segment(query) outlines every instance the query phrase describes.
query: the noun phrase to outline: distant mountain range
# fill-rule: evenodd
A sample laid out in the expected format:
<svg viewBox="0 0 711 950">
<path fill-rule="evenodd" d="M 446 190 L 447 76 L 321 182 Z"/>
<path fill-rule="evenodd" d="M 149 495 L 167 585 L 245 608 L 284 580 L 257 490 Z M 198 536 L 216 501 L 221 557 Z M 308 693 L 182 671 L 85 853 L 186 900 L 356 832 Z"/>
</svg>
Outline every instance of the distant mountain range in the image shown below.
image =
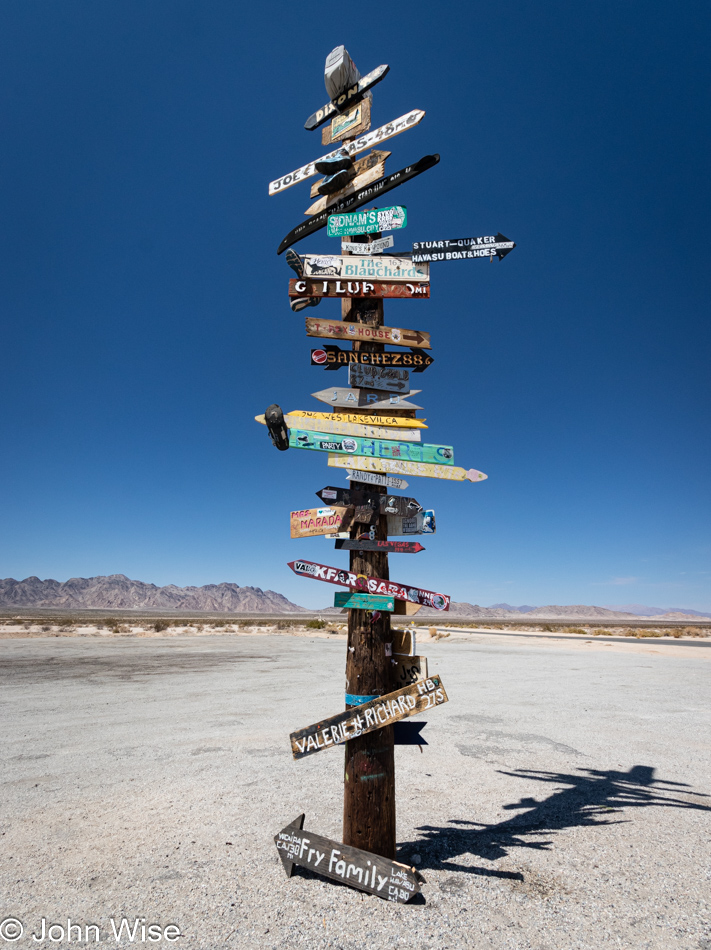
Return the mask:
<svg viewBox="0 0 711 950">
<path fill-rule="evenodd" d="M 278 593 L 254 587 L 241 587 L 233 583 L 210 584 L 200 587 L 179 587 L 172 585 L 162 587 L 130 579 L 121 574 L 88 578 L 73 578 L 64 582 L 32 576 L 20 581 L 10 578 L 0 580 L 0 607 L 80 609 L 173 609 L 222 612 L 288 612 L 305 610 Z"/>
<path fill-rule="evenodd" d="M 255 587 L 242 587 L 233 583 L 208 584 L 201 587 L 158 586 L 130 579 L 121 574 L 88 578 L 73 578 L 64 582 L 32 576 L 20 581 L 10 578 L 0 580 L 0 608 L 114 609 L 179 610 L 219 612 L 289 613 L 309 610 L 291 602 L 280 593 Z M 552 605 L 536 607 L 530 605 L 514 606 L 504 603 L 483 607 L 464 602 L 451 602 L 449 614 L 455 616 L 489 619 L 520 619 L 522 615 L 538 620 L 549 619 L 567 619 L 579 621 L 585 619 L 637 619 L 641 618 L 678 619 L 697 617 L 709 618 L 711 614 L 684 608 L 655 608 L 637 604 L 608 607 L 578 605 L 566 606 Z M 442 616 L 441 612 L 424 607 L 417 616 Z M 320 612 L 340 613 L 339 608 L 327 607 Z"/>
</svg>

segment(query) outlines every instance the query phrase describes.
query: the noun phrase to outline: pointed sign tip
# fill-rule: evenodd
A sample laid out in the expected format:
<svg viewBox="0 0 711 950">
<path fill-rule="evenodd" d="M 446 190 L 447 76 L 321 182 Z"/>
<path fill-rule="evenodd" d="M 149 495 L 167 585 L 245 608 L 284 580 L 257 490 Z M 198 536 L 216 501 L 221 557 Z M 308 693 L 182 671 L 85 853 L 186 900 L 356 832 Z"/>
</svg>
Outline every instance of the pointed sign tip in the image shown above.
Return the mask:
<svg viewBox="0 0 711 950">
<path fill-rule="evenodd" d="M 274 838 L 275 843 L 286 874 L 290 878 L 293 872 L 293 866 L 294 862 L 289 858 L 287 853 L 283 849 L 279 847 L 279 841 L 281 837 L 289 832 L 302 831 L 305 818 L 305 813 L 303 813 L 295 819 L 278 833 Z"/>
</svg>

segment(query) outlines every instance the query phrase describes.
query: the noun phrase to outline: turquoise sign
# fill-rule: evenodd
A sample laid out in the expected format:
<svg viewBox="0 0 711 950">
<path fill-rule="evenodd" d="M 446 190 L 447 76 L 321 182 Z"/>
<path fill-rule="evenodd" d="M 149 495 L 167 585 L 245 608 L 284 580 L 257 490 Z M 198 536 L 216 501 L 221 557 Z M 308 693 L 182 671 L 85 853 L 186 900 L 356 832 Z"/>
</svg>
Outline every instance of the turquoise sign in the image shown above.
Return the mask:
<svg viewBox="0 0 711 950">
<path fill-rule="evenodd" d="M 381 595 L 374 595 L 366 593 L 336 592 L 334 596 L 334 607 L 354 609 L 379 610 L 385 612 L 394 612 L 395 607 L 394 598 Z"/>
<path fill-rule="evenodd" d="M 393 206 L 386 208 L 329 215 L 327 225 L 327 235 L 333 237 L 341 237 L 366 234 L 404 228 L 407 224 L 407 211 L 405 206 Z"/>
</svg>

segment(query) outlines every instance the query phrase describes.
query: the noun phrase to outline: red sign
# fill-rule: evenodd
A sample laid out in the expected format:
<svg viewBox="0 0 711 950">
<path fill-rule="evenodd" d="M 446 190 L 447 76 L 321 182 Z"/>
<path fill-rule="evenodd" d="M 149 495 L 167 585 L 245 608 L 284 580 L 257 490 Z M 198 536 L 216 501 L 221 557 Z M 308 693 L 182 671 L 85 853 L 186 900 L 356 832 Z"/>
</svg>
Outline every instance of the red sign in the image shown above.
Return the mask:
<svg viewBox="0 0 711 950">
<path fill-rule="evenodd" d="M 322 349 L 317 349 L 312 351 L 312 362 L 318 364 L 325 364 L 328 360 L 328 355 L 326 351 Z"/>
</svg>

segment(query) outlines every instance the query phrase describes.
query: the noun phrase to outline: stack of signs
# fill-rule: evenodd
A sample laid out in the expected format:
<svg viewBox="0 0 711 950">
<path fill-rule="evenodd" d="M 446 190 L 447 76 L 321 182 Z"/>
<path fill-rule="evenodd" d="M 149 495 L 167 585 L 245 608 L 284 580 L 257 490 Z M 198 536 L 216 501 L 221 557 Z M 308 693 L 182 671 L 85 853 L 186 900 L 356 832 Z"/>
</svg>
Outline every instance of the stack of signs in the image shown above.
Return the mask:
<svg viewBox="0 0 711 950">
<path fill-rule="evenodd" d="M 430 262 L 485 256 L 502 258 L 515 245 L 502 236 L 415 243 L 411 252 L 394 253 L 394 235 L 408 225 L 407 207 L 397 204 L 377 207 L 381 197 L 437 165 L 440 155 L 429 155 L 386 176 L 383 165 L 391 153 L 376 150 L 386 141 L 416 126 L 425 116 L 416 109 L 371 132 L 371 89 L 389 70 L 385 65 L 362 77 L 342 46 L 328 56 L 326 74 L 331 101 L 306 120 L 307 130 L 324 125 L 321 142 L 332 151 L 269 183 L 270 196 L 318 174 L 322 176 L 313 186 L 306 219 L 281 240 L 278 254 L 325 227 L 328 238 L 346 239 L 329 253 L 288 251 L 287 261 L 298 277 L 290 279 L 288 292 L 296 310 L 322 303 L 323 317 L 306 316 L 306 335 L 328 341 L 311 350 L 311 365 L 327 370 L 348 369 L 347 382 L 313 393 L 330 411 L 293 410 L 284 415 L 276 404 L 256 420 L 265 425 L 276 414 L 290 448 L 326 454 L 331 469 L 343 469 L 353 487 L 327 486 L 316 493 L 324 506 L 298 509 L 290 513 L 291 538 L 334 537 L 336 550 L 348 552 L 364 573 L 307 560 L 293 560 L 288 566 L 299 576 L 346 589 L 334 594 L 334 606 L 350 612 L 351 635 L 358 638 L 369 623 L 382 622 L 382 632 L 390 629 L 382 614 L 411 615 L 423 607 L 445 612 L 450 608 L 450 596 L 418 586 L 389 580 L 389 570 L 375 570 L 383 553 L 415 553 L 425 550 L 418 541 L 384 539 L 426 534 L 435 533 L 435 513 L 414 498 L 392 494 L 392 489 L 407 489 L 403 474 L 459 481 L 483 481 L 484 473 L 454 466 L 454 447 L 421 439 L 425 421 L 417 419 L 410 373 L 421 373 L 433 363 L 429 332 L 383 325 L 384 299 L 428 300 L 430 295 Z M 426 744 L 419 734 L 423 724 L 400 721 L 448 701 L 440 677 L 428 674 L 426 657 L 414 655 L 414 636 L 409 650 L 401 643 L 384 643 L 383 662 L 391 665 L 391 691 L 384 695 L 345 694 L 346 710 L 291 734 L 291 750 L 296 760 L 399 723 L 399 744 Z M 390 900 L 407 901 L 418 891 L 422 879 L 415 870 L 303 830 L 303 815 L 276 835 L 275 841 L 288 875 L 294 863 Z M 328 298 L 344 301 L 342 320 Z"/>
</svg>

